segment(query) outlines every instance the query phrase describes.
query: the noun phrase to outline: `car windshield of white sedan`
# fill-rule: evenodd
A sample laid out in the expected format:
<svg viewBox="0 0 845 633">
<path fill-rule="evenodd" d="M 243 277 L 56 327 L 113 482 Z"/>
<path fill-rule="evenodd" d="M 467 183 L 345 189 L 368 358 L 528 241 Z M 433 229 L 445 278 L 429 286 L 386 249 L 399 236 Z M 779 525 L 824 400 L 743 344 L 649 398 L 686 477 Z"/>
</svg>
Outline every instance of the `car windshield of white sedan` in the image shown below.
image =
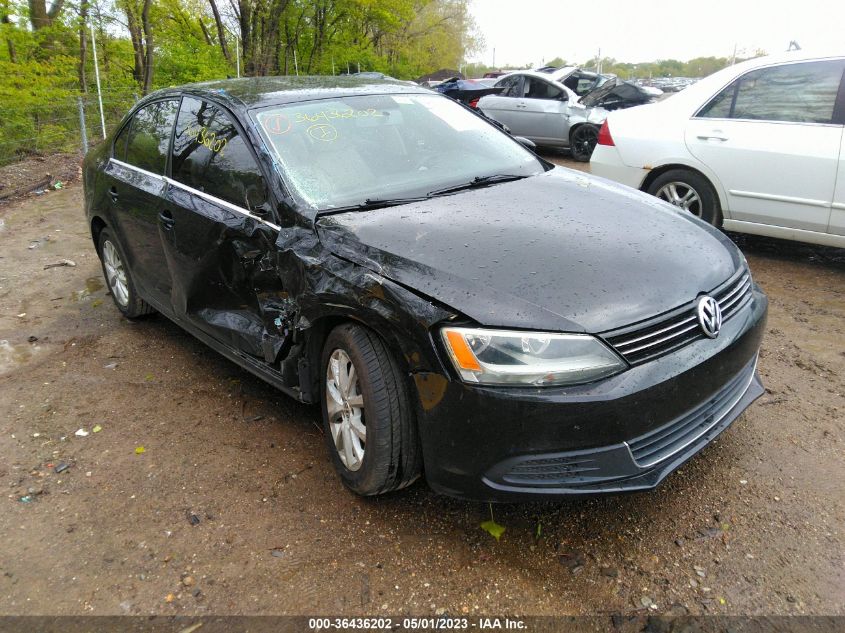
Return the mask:
<svg viewBox="0 0 845 633">
<path fill-rule="evenodd" d="M 496 128 L 460 105 L 440 95 L 410 94 L 357 96 L 306 102 L 263 109 L 253 113 L 261 131 L 272 148 L 289 185 L 308 205 L 321 210 L 378 200 L 423 196 L 435 190 L 465 184 L 476 178 L 501 175 L 528 176 L 543 173 L 544 167 L 536 157 Z"/>
</svg>

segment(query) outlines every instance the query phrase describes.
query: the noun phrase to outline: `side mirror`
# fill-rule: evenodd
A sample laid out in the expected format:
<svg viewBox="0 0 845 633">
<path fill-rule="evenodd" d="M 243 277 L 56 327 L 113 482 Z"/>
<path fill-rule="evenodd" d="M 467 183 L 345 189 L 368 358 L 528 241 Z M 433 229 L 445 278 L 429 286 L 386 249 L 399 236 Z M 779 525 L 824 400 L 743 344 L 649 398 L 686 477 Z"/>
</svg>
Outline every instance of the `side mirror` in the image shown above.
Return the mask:
<svg viewBox="0 0 845 633">
<path fill-rule="evenodd" d="M 512 138 L 516 141 L 522 145 L 527 149 L 533 152 L 536 150 L 536 144 L 532 141 L 524 137 L 520 136 L 513 136 Z"/>
</svg>

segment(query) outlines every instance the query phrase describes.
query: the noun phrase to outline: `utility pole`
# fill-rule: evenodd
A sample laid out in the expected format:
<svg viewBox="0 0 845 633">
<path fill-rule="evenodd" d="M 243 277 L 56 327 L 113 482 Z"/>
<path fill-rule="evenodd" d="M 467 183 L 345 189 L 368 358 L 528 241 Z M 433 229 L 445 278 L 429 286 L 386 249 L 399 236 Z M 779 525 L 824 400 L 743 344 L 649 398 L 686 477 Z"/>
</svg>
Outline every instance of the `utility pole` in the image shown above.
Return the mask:
<svg viewBox="0 0 845 633">
<path fill-rule="evenodd" d="M 102 129 L 103 139 L 105 139 L 107 135 L 104 117 L 99 69 L 97 55 L 95 34 L 93 22 L 91 22 L 90 27 L 92 39 L 92 51 L 94 60 L 96 83 Z"/>
<path fill-rule="evenodd" d="M 495 46 L 493 49 L 492 66 L 495 70 L 497 68 L 496 65 L 496 51 Z"/>
</svg>

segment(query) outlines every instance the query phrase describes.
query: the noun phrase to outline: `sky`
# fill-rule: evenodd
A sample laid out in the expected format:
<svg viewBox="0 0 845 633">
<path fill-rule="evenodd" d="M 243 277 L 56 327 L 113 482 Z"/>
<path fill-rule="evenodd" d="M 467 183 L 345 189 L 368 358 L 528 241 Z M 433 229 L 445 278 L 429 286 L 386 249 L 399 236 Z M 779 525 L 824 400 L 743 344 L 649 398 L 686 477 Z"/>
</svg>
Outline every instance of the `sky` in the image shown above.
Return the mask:
<svg viewBox="0 0 845 633">
<path fill-rule="evenodd" d="M 530 64 L 537 66 L 558 56 L 569 62 L 581 63 L 596 56 L 599 47 L 602 56 L 633 63 L 670 58 L 686 61 L 699 56 L 730 57 L 737 45 L 739 57 L 744 50 L 750 55 L 759 48 L 771 53 L 787 50 L 790 40 L 796 40 L 804 50 L 845 50 L 842 33 L 845 22 L 845 3 L 841 0 L 804 0 L 800 2 L 779 0 L 712 0 L 693 2 L 689 0 L 595 0 L 576 2 L 558 0 L 471 0 L 470 10 L 485 41 L 483 49 L 467 60 L 493 65 L 497 66 Z"/>
</svg>

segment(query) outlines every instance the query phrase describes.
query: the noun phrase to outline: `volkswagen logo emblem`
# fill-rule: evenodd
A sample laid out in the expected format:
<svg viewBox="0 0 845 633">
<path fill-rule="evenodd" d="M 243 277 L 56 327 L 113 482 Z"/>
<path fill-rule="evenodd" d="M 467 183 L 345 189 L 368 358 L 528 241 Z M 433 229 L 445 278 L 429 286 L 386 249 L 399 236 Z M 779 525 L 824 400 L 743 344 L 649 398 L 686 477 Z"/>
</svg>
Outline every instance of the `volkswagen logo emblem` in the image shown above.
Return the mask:
<svg viewBox="0 0 845 633">
<path fill-rule="evenodd" d="M 705 295 L 699 299 L 697 307 L 697 316 L 700 327 L 707 336 L 714 339 L 719 335 L 722 323 L 722 315 L 720 307 L 718 303 L 713 297 Z"/>
</svg>

